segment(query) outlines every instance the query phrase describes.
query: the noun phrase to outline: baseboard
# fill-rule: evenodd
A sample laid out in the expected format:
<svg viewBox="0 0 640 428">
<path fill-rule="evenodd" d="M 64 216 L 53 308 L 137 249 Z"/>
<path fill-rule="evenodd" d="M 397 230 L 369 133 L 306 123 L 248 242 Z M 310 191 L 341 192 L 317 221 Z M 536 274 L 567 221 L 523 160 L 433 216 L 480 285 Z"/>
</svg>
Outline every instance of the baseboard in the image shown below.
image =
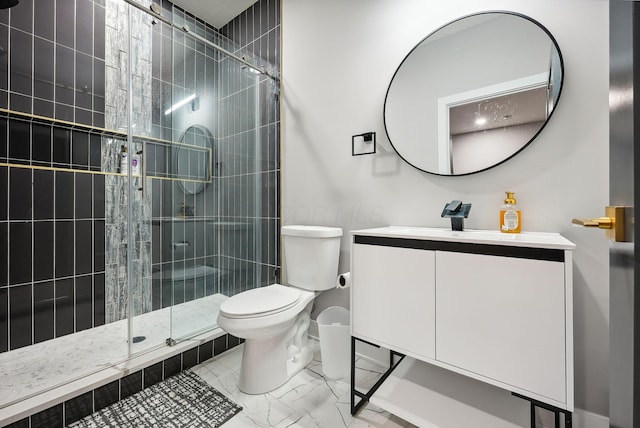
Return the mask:
<svg viewBox="0 0 640 428">
<path fill-rule="evenodd" d="M 591 412 L 581 409 L 575 409 L 573 416 L 573 426 L 576 428 L 609 428 L 609 419 L 608 417 Z"/>
</svg>

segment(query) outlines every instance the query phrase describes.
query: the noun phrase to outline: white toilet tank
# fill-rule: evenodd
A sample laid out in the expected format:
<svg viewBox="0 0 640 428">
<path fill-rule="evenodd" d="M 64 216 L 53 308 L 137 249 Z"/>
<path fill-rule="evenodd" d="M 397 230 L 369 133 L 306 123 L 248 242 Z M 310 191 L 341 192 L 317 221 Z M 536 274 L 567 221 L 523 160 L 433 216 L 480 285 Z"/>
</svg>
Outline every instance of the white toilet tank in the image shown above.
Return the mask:
<svg viewBox="0 0 640 428">
<path fill-rule="evenodd" d="M 343 229 L 334 227 L 293 225 L 295 226 L 283 226 L 281 230 L 287 278 L 287 284 L 310 291 L 322 291 L 335 287 L 338 271 L 340 244 Z"/>
</svg>

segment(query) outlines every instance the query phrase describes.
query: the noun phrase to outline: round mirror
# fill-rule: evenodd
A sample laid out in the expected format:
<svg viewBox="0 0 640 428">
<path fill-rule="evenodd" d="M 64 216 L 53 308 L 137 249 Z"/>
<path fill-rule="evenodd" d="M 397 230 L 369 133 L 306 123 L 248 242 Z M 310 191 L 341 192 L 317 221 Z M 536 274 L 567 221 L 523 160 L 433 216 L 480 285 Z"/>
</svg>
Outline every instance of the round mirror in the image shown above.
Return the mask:
<svg viewBox="0 0 640 428">
<path fill-rule="evenodd" d="M 461 18 L 442 27 L 425 38 L 406 56 L 393 76 L 386 95 L 384 107 L 384 122 L 387 135 L 397 153 L 409 164 L 426 172 L 442 175 L 465 175 L 485 170 L 501 163 L 518 153 L 541 132 L 553 112 L 561 92 L 563 77 L 563 61 L 558 45 L 547 29 L 537 22 L 525 16 L 509 12 L 485 12 Z"/>
<path fill-rule="evenodd" d="M 184 131 L 180 138 L 180 144 L 174 147 L 174 159 L 175 177 L 180 178 L 177 182 L 185 194 L 192 195 L 199 193 L 205 188 L 205 184 L 209 179 L 211 149 L 213 148 L 213 137 L 208 129 L 199 125 L 192 125 Z"/>
</svg>

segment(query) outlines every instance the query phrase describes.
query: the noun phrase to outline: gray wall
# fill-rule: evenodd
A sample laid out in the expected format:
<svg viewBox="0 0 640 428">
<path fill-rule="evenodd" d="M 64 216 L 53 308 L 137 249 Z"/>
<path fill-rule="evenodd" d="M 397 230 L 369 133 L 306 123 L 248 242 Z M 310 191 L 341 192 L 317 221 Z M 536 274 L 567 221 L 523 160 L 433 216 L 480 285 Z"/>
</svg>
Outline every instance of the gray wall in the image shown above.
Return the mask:
<svg viewBox="0 0 640 428">
<path fill-rule="evenodd" d="M 517 2 L 502 0 L 455 0 L 437 3 L 415 0 L 283 1 L 282 120 L 282 224 L 300 223 L 339 226 L 345 230 L 389 224 L 448 227 L 447 220 L 439 218 L 443 203 L 457 198 L 474 204 L 471 216 L 464 224 L 469 228 L 497 230 L 499 209 L 506 189 L 515 191 L 523 213 L 524 230 L 559 232 L 578 245 L 574 256 L 575 390 L 577 407 L 604 416 L 608 411 L 608 245 L 601 233 L 570 227 L 571 217 L 601 215 L 608 199 L 608 7 L 607 1 L 551 0 L 525 0 Z M 443 177 L 426 174 L 407 165 L 395 154 L 385 136 L 382 113 L 385 92 L 396 67 L 415 43 L 440 26 L 463 15 L 486 10 L 514 10 L 528 15 L 545 25 L 556 38 L 564 56 L 566 77 L 563 93 L 551 121 L 538 138 L 519 155 L 495 169 L 465 177 Z M 380 142 L 377 155 L 351 157 L 351 135 L 376 130 Z M 318 298 L 314 313 L 331 304 L 349 305 L 348 291 L 331 291 Z M 349 271 L 349 237 L 343 237 L 340 270 Z"/>
</svg>

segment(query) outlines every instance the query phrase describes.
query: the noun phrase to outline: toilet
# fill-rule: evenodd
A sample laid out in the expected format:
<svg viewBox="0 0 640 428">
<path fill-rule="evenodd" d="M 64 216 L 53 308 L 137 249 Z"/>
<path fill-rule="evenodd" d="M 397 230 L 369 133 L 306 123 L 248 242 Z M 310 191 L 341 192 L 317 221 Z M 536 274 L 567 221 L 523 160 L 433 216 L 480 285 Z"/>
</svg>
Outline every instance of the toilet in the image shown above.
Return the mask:
<svg viewBox="0 0 640 428">
<path fill-rule="evenodd" d="M 217 325 L 230 334 L 245 340 L 240 373 L 239 387 L 242 392 L 249 394 L 262 394 L 276 389 L 309 364 L 313 357 L 313 350 L 306 344 L 312 304 L 317 293 L 335 287 L 338 269 L 341 233 L 341 228 L 318 226 L 283 226 L 281 231 L 288 285 L 275 284 L 242 292 L 227 299 L 220 306 Z"/>
</svg>

